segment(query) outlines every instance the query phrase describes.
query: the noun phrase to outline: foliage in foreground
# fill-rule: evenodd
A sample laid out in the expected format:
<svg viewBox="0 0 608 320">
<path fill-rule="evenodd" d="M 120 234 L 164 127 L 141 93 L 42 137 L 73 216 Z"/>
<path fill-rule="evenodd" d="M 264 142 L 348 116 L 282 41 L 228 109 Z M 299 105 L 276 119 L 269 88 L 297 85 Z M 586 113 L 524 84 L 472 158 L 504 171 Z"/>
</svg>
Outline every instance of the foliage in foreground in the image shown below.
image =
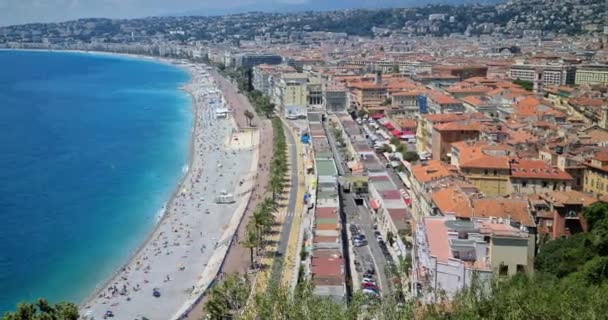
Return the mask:
<svg viewBox="0 0 608 320">
<path fill-rule="evenodd" d="M 596 203 L 585 208 L 583 214 L 588 223 L 589 229 L 587 233 L 580 233 L 568 238 L 559 239 L 550 241 L 540 248 L 540 253 L 536 256 L 535 266 L 538 271 L 553 275 L 568 282 L 594 285 L 605 282 L 608 277 L 608 203 Z"/>
<path fill-rule="evenodd" d="M 66 302 L 61 302 L 54 305 L 50 304 L 44 299 L 39 299 L 35 304 L 31 303 L 20 303 L 15 312 L 6 312 L 3 318 L 5 320 L 77 320 L 79 316 L 78 312 L 78 308 L 75 304 Z"/>
<path fill-rule="evenodd" d="M 424 319 L 469 319 L 473 320 L 492 319 L 537 319 L 541 320 L 570 319 L 603 319 L 608 313 L 608 300 L 604 299 L 608 291 L 608 284 L 586 286 L 582 285 L 575 286 L 551 276 L 533 276 L 519 275 L 507 281 L 495 281 L 487 291 L 477 286 L 463 292 L 448 303 L 431 306 L 421 306 L 413 300 L 401 301 L 392 296 L 385 296 L 378 300 L 357 293 L 348 305 L 326 298 L 315 296 L 311 285 L 307 283 L 300 284 L 292 296 L 283 289 L 270 288 L 267 292 L 258 294 L 251 299 L 255 314 L 244 312 L 243 308 L 231 313 L 234 319 L 301 320 L 327 319 L 332 320 L 373 320 Z M 210 319 L 226 319 L 216 313 L 209 313 Z"/>
</svg>

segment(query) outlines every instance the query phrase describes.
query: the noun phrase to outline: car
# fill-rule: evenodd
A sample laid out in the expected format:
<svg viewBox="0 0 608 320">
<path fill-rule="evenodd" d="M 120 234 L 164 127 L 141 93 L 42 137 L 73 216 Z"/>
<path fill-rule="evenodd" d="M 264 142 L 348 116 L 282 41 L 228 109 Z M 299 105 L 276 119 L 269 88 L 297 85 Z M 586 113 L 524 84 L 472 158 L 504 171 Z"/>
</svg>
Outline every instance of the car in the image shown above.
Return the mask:
<svg viewBox="0 0 608 320">
<path fill-rule="evenodd" d="M 372 281 L 368 282 L 369 281 L 362 281 L 361 284 L 362 286 L 367 285 L 372 285 L 376 286 L 376 283 Z"/>
<path fill-rule="evenodd" d="M 382 241 L 383 243 L 384 240 L 382 236 L 381 235 L 377 235 L 376 238 L 378 241 L 378 242 Z"/>
<path fill-rule="evenodd" d="M 369 282 L 371 283 L 376 281 L 372 278 L 374 277 L 366 277 L 364 276 L 362 280 L 364 282 Z"/>
<path fill-rule="evenodd" d="M 114 317 L 114 315 L 112 311 L 111 310 L 107 310 L 104 315 L 104 319 Z"/>
<path fill-rule="evenodd" d="M 363 283 L 362 286 L 362 288 L 366 289 L 370 289 L 378 292 L 379 290 L 379 289 L 376 285 L 367 283 Z"/>
<path fill-rule="evenodd" d="M 366 239 L 365 235 L 361 234 L 357 234 L 352 238 L 362 240 Z"/>
<path fill-rule="evenodd" d="M 366 271 L 366 274 L 373 275 L 371 276 L 375 275 L 375 269 L 372 267 L 368 267 Z"/>
<path fill-rule="evenodd" d="M 378 231 L 374 231 L 374 236 L 376 237 L 381 236 L 381 233 Z"/>
<path fill-rule="evenodd" d="M 354 239 L 353 241 L 353 245 L 356 247 L 359 247 L 364 246 L 368 244 L 367 240 L 363 239 L 362 240 L 358 239 Z"/>
<path fill-rule="evenodd" d="M 363 294 L 368 295 L 374 297 L 378 297 L 379 295 L 379 293 L 375 291 L 370 289 L 364 288 L 362 291 Z"/>
</svg>

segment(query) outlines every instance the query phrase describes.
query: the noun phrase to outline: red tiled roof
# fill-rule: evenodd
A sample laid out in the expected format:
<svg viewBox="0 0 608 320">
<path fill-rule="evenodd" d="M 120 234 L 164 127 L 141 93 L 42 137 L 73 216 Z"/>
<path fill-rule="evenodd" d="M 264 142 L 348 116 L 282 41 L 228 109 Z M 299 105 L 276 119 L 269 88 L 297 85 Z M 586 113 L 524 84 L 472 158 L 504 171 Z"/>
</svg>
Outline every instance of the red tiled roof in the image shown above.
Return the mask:
<svg viewBox="0 0 608 320">
<path fill-rule="evenodd" d="M 542 160 L 535 160 L 519 159 L 511 163 L 511 176 L 518 178 L 539 179 L 562 180 L 572 180 L 572 177 L 567 173 L 557 168 L 551 166 Z"/>
</svg>

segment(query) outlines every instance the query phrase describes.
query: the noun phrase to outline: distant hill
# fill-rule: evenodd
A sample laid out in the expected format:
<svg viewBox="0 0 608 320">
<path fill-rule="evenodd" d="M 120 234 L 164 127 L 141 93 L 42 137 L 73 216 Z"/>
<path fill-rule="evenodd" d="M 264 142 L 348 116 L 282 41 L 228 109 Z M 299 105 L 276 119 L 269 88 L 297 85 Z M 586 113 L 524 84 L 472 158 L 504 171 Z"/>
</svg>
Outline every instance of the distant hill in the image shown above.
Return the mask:
<svg viewBox="0 0 608 320">
<path fill-rule="evenodd" d="M 285 13 L 289 12 L 312 11 L 323 11 L 353 9 L 370 9 L 414 7 L 428 5 L 458 5 L 469 4 L 492 5 L 504 2 L 503 0 L 422 0 L 418 1 L 414 0 L 307 0 L 291 0 L 271 4 L 260 4 L 236 7 L 224 6 L 217 8 L 210 8 L 173 13 L 168 16 L 198 15 L 202 16 L 223 15 L 238 13 L 253 12 L 280 12 Z"/>
</svg>

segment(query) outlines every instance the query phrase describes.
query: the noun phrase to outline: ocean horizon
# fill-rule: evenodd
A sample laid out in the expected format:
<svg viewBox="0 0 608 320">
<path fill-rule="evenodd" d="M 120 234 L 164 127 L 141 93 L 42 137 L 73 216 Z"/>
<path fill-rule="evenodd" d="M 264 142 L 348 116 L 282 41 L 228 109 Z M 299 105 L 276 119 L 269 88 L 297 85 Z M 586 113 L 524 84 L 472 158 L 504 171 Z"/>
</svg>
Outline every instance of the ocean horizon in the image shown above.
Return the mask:
<svg viewBox="0 0 608 320">
<path fill-rule="evenodd" d="M 168 64 L 126 57 L 67 52 L 2 51 L 0 55 L 0 102 L 0 123 L 5 130 L 0 137 L 0 216 L 4 222 L 0 227 L 0 313 L 14 309 L 17 302 L 46 298 L 52 302 L 65 301 L 79 303 L 123 264 L 145 239 L 158 220 L 162 207 L 176 188 L 187 164 L 192 124 L 191 97 L 180 88 L 191 79 L 186 71 Z"/>
</svg>

